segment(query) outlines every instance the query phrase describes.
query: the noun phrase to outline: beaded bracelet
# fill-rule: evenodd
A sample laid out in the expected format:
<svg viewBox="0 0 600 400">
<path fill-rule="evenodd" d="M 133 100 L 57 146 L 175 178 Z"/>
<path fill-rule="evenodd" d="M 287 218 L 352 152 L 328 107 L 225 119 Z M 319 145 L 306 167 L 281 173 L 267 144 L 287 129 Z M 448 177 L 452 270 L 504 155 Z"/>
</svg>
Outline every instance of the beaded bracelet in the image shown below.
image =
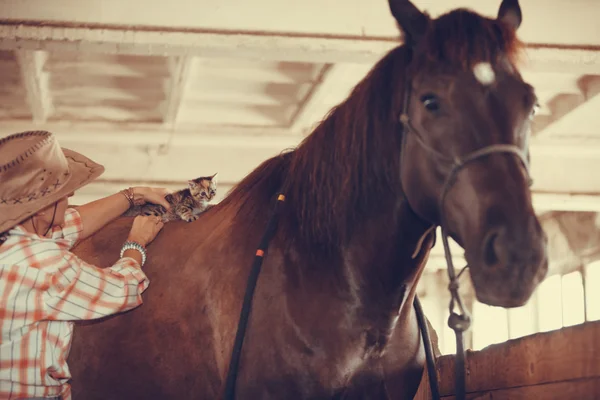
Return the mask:
<svg viewBox="0 0 600 400">
<path fill-rule="evenodd" d="M 130 241 L 126 241 L 123 245 L 120 252 L 120 258 L 123 258 L 124 252 L 131 249 L 134 249 L 140 252 L 142 259 L 141 266 L 143 267 L 145 263 L 147 257 L 146 254 L 146 250 L 143 246 L 136 242 Z"/>
</svg>

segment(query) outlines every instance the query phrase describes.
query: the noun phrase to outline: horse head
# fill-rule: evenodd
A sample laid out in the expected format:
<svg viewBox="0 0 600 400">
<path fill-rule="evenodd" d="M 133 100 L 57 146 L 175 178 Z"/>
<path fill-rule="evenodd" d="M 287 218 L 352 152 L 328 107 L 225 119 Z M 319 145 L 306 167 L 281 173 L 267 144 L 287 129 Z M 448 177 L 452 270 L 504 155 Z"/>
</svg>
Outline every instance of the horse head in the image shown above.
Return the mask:
<svg viewBox="0 0 600 400">
<path fill-rule="evenodd" d="M 402 31 L 411 54 L 403 102 L 398 108 L 399 126 L 403 127 L 401 170 L 402 187 L 410 206 L 417 215 L 434 225 L 438 225 L 463 247 L 478 300 L 489 305 L 513 307 L 526 303 L 537 285 L 545 276 L 548 264 L 546 251 L 547 239 L 533 209 L 530 190 L 528 141 L 531 122 L 537 105 L 534 89 L 523 80 L 516 66 L 521 44 L 515 36 L 522 19 L 521 11 L 517 0 L 503 0 L 496 19 L 489 19 L 464 9 L 454 10 L 433 20 L 407 0 L 390 0 L 391 11 Z"/>
</svg>

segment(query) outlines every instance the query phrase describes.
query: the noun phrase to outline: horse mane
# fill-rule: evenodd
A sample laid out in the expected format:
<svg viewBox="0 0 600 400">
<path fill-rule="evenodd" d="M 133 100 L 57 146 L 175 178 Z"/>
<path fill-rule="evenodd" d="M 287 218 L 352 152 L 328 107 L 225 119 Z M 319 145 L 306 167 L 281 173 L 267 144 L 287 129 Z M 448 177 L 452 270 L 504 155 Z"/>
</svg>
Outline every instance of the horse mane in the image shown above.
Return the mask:
<svg viewBox="0 0 600 400">
<path fill-rule="evenodd" d="M 401 129 L 396 122 L 403 92 L 404 82 L 402 78 L 407 61 L 405 49 L 397 48 L 380 61 L 361 82 L 356 85 L 347 99 L 333 109 L 298 148 L 290 162 L 286 183 L 286 188 L 293 211 L 289 214 L 290 226 L 297 227 L 301 238 L 323 250 L 346 243 L 356 226 L 363 218 L 378 212 L 384 199 L 395 198 L 401 194 L 399 179 L 399 159 Z"/>
<path fill-rule="evenodd" d="M 502 57 L 506 57 L 512 65 L 517 65 L 525 45 L 517 38 L 515 30 L 501 21 L 484 17 L 468 9 L 459 8 L 442 15 L 431 22 L 417 50 L 420 59 L 417 65 L 422 65 L 423 62 L 445 66 L 452 69 L 471 70 L 476 63 L 483 62 L 495 63 Z"/>
<path fill-rule="evenodd" d="M 296 149 L 265 161 L 235 187 L 222 202 L 224 207 L 238 207 L 236 218 L 253 222 L 263 221 L 266 212 L 271 212 L 276 192 L 283 190 L 286 200 L 280 224 L 290 238 L 301 239 L 314 252 L 329 252 L 347 242 L 358 225 L 403 197 L 399 172 L 402 129 L 397 118 L 402 107 L 406 74 L 412 51 L 405 46 L 398 46 L 377 63 L 365 78 L 356 85 L 347 99 L 333 109 L 302 142 Z M 418 56 L 437 63 L 441 62 L 460 68 L 468 68 L 481 61 L 492 61 L 505 54 L 512 63 L 520 48 L 520 43 L 510 28 L 498 21 L 486 18 L 465 9 L 458 9 L 433 20 L 417 51 Z"/>
<path fill-rule="evenodd" d="M 265 161 L 237 185 L 231 191 L 221 203 L 223 207 L 238 207 L 236 219 L 257 222 L 264 218 L 265 204 L 271 212 L 275 194 L 280 190 L 287 196 L 280 223 L 280 227 L 288 232 L 290 237 L 302 240 L 313 248 L 329 250 L 345 242 L 358 222 L 367 215 L 378 212 L 376 205 L 381 204 L 382 198 L 396 198 L 401 190 L 399 183 L 399 156 L 401 129 L 396 122 L 404 84 L 402 77 L 406 63 L 405 50 L 397 47 L 381 60 L 362 81 L 356 85 L 347 99 L 330 111 L 326 117 L 295 149 Z"/>
</svg>

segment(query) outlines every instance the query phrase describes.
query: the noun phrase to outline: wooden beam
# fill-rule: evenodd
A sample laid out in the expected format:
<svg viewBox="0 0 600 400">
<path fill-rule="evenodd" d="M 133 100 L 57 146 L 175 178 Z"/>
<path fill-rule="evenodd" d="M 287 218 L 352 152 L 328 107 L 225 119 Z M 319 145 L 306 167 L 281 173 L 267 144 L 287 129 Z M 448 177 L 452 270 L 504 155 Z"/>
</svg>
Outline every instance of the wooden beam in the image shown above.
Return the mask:
<svg viewBox="0 0 600 400">
<path fill-rule="evenodd" d="M 600 193 L 566 193 L 534 192 L 532 196 L 533 206 L 538 212 L 549 211 L 572 211 L 576 212 L 589 211 L 600 212 Z"/>
<path fill-rule="evenodd" d="M 120 54 L 175 56 L 193 55 L 198 57 L 237 58 L 260 60 L 271 60 L 326 63 L 333 62 L 374 62 L 400 42 L 395 38 L 384 39 L 378 38 L 336 37 L 326 37 L 228 31 L 227 32 L 172 30 L 161 28 L 146 30 L 131 28 L 113 28 L 89 26 L 85 27 L 61 26 L 17 25 L 3 23 L 0 27 L 0 49 L 12 49 L 19 48 L 33 50 L 64 51 L 80 51 L 83 47 L 86 51 Z"/>
<path fill-rule="evenodd" d="M 186 188 L 188 183 L 184 180 L 178 181 L 161 181 L 106 179 L 101 177 L 78 190 L 70 200 L 70 204 L 84 204 L 108 196 L 128 187 L 142 186 L 161 187 L 174 191 Z M 212 202 L 214 204 L 218 203 L 234 186 L 233 183 L 217 181 L 217 194 L 215 198 Z"/>
<path fill-rule="evenodd" d="M 572 383 L 579 380 L 595 380 L 596 390 L 600 373 L 600 347 L 598 339 L 600 335 L 600 320 L 566 328 L 551 332 L 540 333 L 490 346 L 482 351 L 468 352 L 466 362 L 466 384 L 468 393 L 495 391 L 562 383 Z M 441 396 L 450 396 L 454 394 L 454 355 L 447 355 L 439 358 L 437 362 Z M 584 396 L 566 397 L 559 396 L 545 397 L 532 396 L 528 398 L 593 398 L 598 392 L 588 392 Z M 508 398 L 504 396 L 497 398 Z"/>
<path fill-rule="evenodd" d="M 526 56 L 521 65 L 522 69 L 534 72 L 557 72 L 583 75 L 588 74 L 592 75 L 596 74 L 600 74 L 600 49 L 596 48 L 587 48 L 563 46 L 541 45 L 531 45 L 526 47 Z"/>
<path fill-rule="evenodd" d="M 58 51 L 85 51 L 118 54 L 177 56 L 190 55 L 209 58 L 213 57 L 322 63 L 348 62 L 353 63 L 372 63 L 379 60 L 382 56 L 400 43 L 398 37 L 332 36 L 236 31 L 180 30 L 157 27 L 117 27 L 92 24 L 82 27 L 57 23 L 53 25 L 11 23 L 3 20 L 0 24 L 0 48 L 5 50 L 20 49 Z M 600 50 L 596 48 L 587 48 L 532 45 L 528 47 L 524 68 L 536 71 L 566 72 L 584 74 L 597 74 L 600 70 Z"/>
<path fill-rule="evenodd" d="M 324 119 L 331 108 L 336 105 L 342 102 L 350 93 L 355 84 L 359 82 L 368 72 L 372 65 L 370 64 L 339 64 L 325 65 L 317 81 L 300 106 L 298 111 L 292 120 L 290 127 L 290 132 L 305 134 L 313 130 L 315 124 Z"/>
<path fill-rule="evenodd" d="M 596 395 L 600 392 L 600 377 L 591 378 L 571 381 L 556 382 L 545 384 L 512 388 L 473 392 L 466 396 L 467 400 L 520 400 L 543 399 L 547 400 L 556 399 L 596 399 Z M 455 400 L 456 396 L 442 396 L 442 400 Z"/>
<path fill-rule="evenodd" d="M 163 123 L 167 128 L 172 128 L 176 125 L 178 116 L 189 79 L 191 70 L 193 69 L 194 59 L 192 56 L 177 56 L 175 57 L 170 57 L 169 61 L 171 72 L 170 81 L 170 85 L 165 104 L 165 110 L 163 118 Z"/>
<path fill-rule="evenodd" d="M 600 110 L 600 77 L 596 76 L 585 79 L 580 81 L 582 94 L 581 96 L 564 96 L 564 100 L 563 111 L 558 110 L 553 113 L 557 115 L 553 119 L 535 134 L 536 139 L 553 137 L 568 136 L 570 132 L 583 133 L 593 132 L 597 129 L 598 117 L 598 110 Z"/>
<path fill-rule="evenodd" d="M 30 107 L 33 121 L 37 123 L 45 122 L 51 112 L 52 102 L 49 91 L 48 78 L 47 73 L 43 71 L 44 64 L 48 54 L 44 51 L 17 50 L 15 53 L 17 61 L 20 67 L 21 74 L 26 93 L 26 97 Z"/>
<path fill-rule="evenodd" d="M 15 133 L 33 129 L 46 130 L 55 133 L 60 140 L 85 144 L 145 145 L 155 145 L 159 146 L 167 143 L 171 132 L 161 124 L 149 123 L 132 123 L 80 122 L 76 123 L 62 122 L 50 122 L 35 124 L 19 121 L 4 121 L 0 126 L 0 138 Z M 287 129 L 262 127 L 210 126 L 198 126 L 194 124 L 187 125 L 179 122 L 176 129 L 177 135 L 172 143 L 187 146 L 212 146 L 258 148 L 265 146 L 281 146 L 285 148 L 296 146 L 303 138 L 298 135 L 291 135 Z"/>
</svg>

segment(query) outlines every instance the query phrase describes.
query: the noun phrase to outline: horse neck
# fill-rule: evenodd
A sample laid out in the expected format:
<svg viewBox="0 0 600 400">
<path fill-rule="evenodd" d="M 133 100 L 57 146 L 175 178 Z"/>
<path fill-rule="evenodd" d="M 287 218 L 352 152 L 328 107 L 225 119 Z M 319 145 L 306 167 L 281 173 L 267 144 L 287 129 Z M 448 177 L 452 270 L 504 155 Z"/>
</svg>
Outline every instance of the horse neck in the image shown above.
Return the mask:
<svg viewBox="0 0 600 400">
<path fill-rule="evenodd" d="M 420 261 L 411 257 L 428 225 L 414 214 L 405 200 L 400 182 L 401 127 L 397 119 L 397 111 L 401 110 L 404 85 L 404 73 L 407 57 L 403 48 L 394 50 L 378 63 L 367 77 L 356 86 L 349 98 L 330 114 L 291 156 L 284 185 L 288 197 L 287 212 L 282 221 L 289 242 L 295 243 L 303 255 L 306 269 L 300 273 L 318 280 L 328 274 L 338 281 L 340 290 L 348 292 L 367 309 L 387 307 L 391 310 L 400 305 L 411 283 L 417 279 L 416 271 Z"/>
</svg>

